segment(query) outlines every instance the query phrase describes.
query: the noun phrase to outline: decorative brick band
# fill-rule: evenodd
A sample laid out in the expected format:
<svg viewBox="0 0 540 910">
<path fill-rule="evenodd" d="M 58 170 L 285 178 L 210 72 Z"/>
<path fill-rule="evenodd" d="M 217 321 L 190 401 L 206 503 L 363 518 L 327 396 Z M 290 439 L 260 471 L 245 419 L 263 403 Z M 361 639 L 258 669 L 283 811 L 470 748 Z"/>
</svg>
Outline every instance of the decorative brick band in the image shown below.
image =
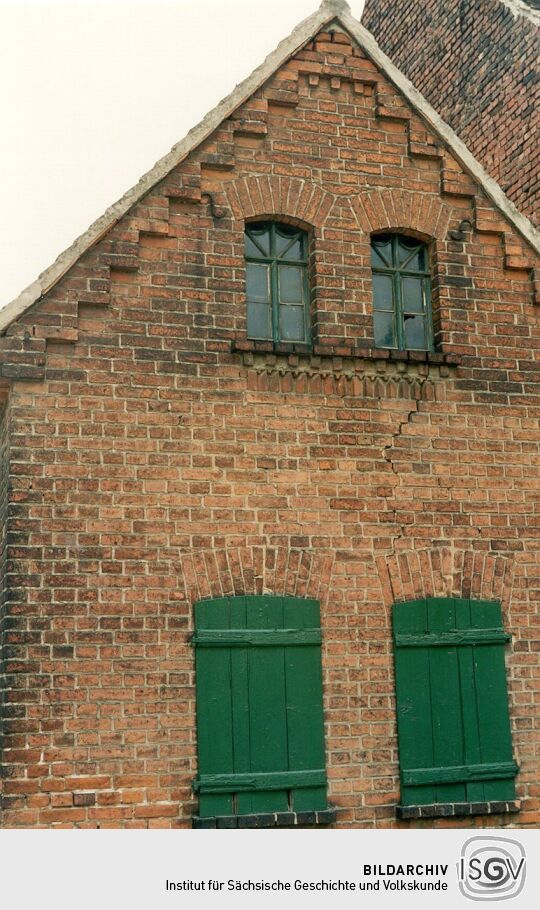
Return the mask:
<svg viewBox="0 0 540 910">
<path fill-rule="evenodd" d="M 448 547 L 434 549 L 416 550 L 405 550 L 390 556 L 377 558 L 377 564 L 385 602 L 388 607 L 397 601 L 403 601 L 434 596 L 447 597 L 459 597 L 501 601 L 504 608 L 508 608 L 512 587 L 514 565 L 512 561 L 502 556 L 484 552 L 464 551 Z"/>
<path fill-rule="evenodd" d="M 450 352 L 440 352 L 409 350 L 367 348 L 369 347 L 322 344 L 307 345 L 246 339 L 232 342 L 230 351 L 242 354 L 247 365 L 251 365 L 250 357 L 264 357 L 268 367 L 275 366 L 275 361 L 280 357 L 293 358 L 293 366 L 302 359 L 318 360 L 315 367 L 334 361 L 333 365 L 326 368 L 341 370 L 344 362 L 349 362 L 353 372 L 356 367 L 352 362 L 357 361 L 383 363 L 400 363 L 405 371 L 408 364 L 444 366 L 459 366 L 462 361 L 461 356 Z"/>
<path fill-rule="evenodd" d="M 332 574 L 334 555 L 299 549 L 289 549 L 276 547 L 254 546 L 253 547 L 222 549 L 187 555 L 182 560 L 186 599 L 192 603 L 205 598 L 266 593 L 318 599 L 323 604 L 327 598 Z"/>
</svg>

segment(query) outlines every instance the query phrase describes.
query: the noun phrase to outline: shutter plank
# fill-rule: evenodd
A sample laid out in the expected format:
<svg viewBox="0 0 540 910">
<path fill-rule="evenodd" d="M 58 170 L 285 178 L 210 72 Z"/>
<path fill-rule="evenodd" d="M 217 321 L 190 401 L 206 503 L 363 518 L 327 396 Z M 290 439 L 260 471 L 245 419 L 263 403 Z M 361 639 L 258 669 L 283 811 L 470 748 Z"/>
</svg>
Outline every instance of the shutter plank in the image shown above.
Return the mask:
<svg viewBox="0 0 540 910">
<path fill-rule="evenodd" d="M 197 649 L 195 655 L 197 690 L 197 716 L 199 776 L 234 770 L 231 698 L 231 677 L 230 654 L 228 648 L 207 650 Z M 197 603 L 195 607 L 195 628 L 230 628 L 230 606 L 227 599 Z M 232 794 L 201 794 L 199 801 L 199 813 L 203 818 L 218 815 L 229 815 L 233 813 Z"/>
<path fill-rule="evenodd" d="M 323 785 L 326 783 L 326 771 L 322 769 L 310 769 L 303 771 L 260 772 L 249 772 L 245 774 L 221 775 L 211 775 L 201 778 L 195 789 L 201 792 L 224 792 L 232 790 L 238 792 L 287 789 L 298 787 L 307 787 Z"/>
<path fill-rule="evenodd" d="M 288 754 L 288 764 L 290 771 L 308 771 L 312 769 L 324 768 L 325 764 L 322 675 L 320 645 L 298 647 L 289 645 L 285 650 L 286 710 Z M 306 600 L 301 602 L 292 598 L 284 598 L 284 626 L 289 628 L 308 629 L 320 629 L 319 602 Z M 325 809 L 327 805 L 326 785 L 291 789 L 291 808 L 296 811 L 303 811 Z"/>
<path fill-rule="evenodd" d="M 405 768 L 432 767 L 434 763 L 433 758 L 433 736 L 431 710 L 429 648 L 396 648 L 394 652 L 396 684 L 396 696 L 400 767 Z M 394 606 L 393 617 L 394 635 L 424 633 L 428 630 L 426 602 L 421 600 Z M 435 802 L 435 786 L 402 786 L 401 800 L 403 805 L 411 805 Z"/>
<path fill-rule="evenodd" d="M 230 648 L 231 674 L 231 693 L 233 730 L 234 774 L 247 772 L 251 771 L 249 713 L 248 686 L 248 648 Z M 231 620 L 230 629 L 235 630 L 242 630 L 246 628 L 246 597 L 233 597 L 231 601 Z M 234 791 L 233 802 L 235 813 L 240 814 L 249 814 L 252 810 L 251 794 Z"/>
<path fill-rule="evenodd" d="M 478 720 L 483 762 L 503 762 L 512 760 L 512 744 L 508 708 L 508 698 L 503 646 L 487 645 L 475 649 L 474 660 Z M 471 601 L 471 614 L 472 622 L 485 627 L 488 623 L 502 627 L 502 618 L 500 605 L 496 603 Z M 515 798 L 515 780 L 493 780 L 484 782 L 485 800 L 510 800 Z"/>
<path fill-rule="evenodd" d="M 506 671 L 503 645 L 486 645 L 481 648 L 474 648 L 474 663 L 478 719 L 482 756 L 483 762 L 499 762 L 512 761 L 512 738 L 508 708 L 508 692 L 506 682 Z M 480 628 L 493 627 L 502 628 L 502 614 L 500 604 L 490 601 L 471 601 L 471 621 Z M 515 799 L 515 780 L 491 780 L 484 783 L 485 800 L 498 800 Z"/>
<path fill-rule="evenodd" d="M 463 764 L 464 743 L 460 691 L 459 669 L 457 651 L 456 647 L 440 647 L 430 650 L 429 658 L 430 664 L 431 709 L 433 729 L 433 756 L 434 766 L 459 766 Z M 456 611 L 454 599 L 431 598 L 427 600 L 428 622 L 429 631 L 435 633 L 448 632 L 456 627 Z M 458 784 L 442 783 L 436 785 L 436 801 L 441 803 L 462 802 L 466 799 L 466 785 Z"/>
<path fill-rule="evenodd" d="M 414 784 L 431 783 L 435 784 L 474 781 L 490 780 L 515 777 L 517 768 L 515 762 L 486 764 L 455 766 L 441 766 L 427 769 L 419 768 L 402 771 L 402 776 L 405 784 Z"/>
<path fill-rule="evenodd" d="M 474 660 L 474 649 L 470 647 L 459 647 L 457 650 L 459 666 L 459 685 L 463 722 L 464 751 L 463 760 L 467 766 L 479 765 L 482 760 L 476 696 Z M 471 607 L 470 600 L 456 600 L 456 628 L 460 630 L 469 631 L 473 629 L 471 622 Z M 485 798 L 484 782 L 475 781 L 466 783 L 466 800 L 473 802 L 483 802 Z"/>
<path fill-rule="evenodd" d="M 249 705 L 250 727 L 251 772 L 270 772 L 288 770 L 287 753 L 285 710 L 284 648 L 278 646 L 266 647 L 254 644 L 249 650 Z M 283 597 L 246 597 L 246 623 L 250 629 L 283 629 Z M 278 811 L 288 811 L 288 790 L 257 791 L 251 795 L 252 812 Z"/>
</svg>

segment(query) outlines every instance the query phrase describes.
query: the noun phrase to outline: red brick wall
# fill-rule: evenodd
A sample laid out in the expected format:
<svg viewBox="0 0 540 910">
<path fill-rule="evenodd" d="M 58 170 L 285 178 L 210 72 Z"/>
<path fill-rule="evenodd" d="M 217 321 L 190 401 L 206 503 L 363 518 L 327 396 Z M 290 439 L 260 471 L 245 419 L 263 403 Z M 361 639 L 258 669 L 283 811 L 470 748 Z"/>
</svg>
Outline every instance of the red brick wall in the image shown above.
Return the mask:
<svg viewBox="0 0 540 910">
<path fill-rule="evenodd" d="M 540 30 L 528 17 L 514 15 L 500 0 L 401 0 L 366 0 L 362 21 L 397 67 L 402 70 L 456 132 L 520 210 L 538 224 L 540 217 L 540 77 L 538 71 L 540 47 Z"/>
<path fill-rule="evenodd" d="M 329 795 L 344 826 L 397 825 L 398 773 L 390 615 L 394 598 L 451 594 L 502 599 L 506 627 L 515 635 L 508 657 L 512 723 L 523 807 L 516 824 L 538 825 L 538 554 L 535 519 L 538 388 L 533 385 L 539 337 L 529 250 L 370 63 L 340 35 L 320 34 L 203 145 L 127 214 L 0 342 L 3 377 L 10 380 L 10 462 L 5 647 L 4 826 L 189 826 L 195 804 L 191 790 L 196 768 L 192 634 L 194 600 L 209 595 L 273 592 L 314 596 L 321 600 Z M 244 219 L 277 215 L 310 228 L 315 348 L 313 355 L 266 351 L 245 342 Z M 373 349 L 370 232 L 384 228 L 406 229 L 432 243 L 438 354 L 401 359 Z M 516 816 L 489 816 L 485 824 L 516 823 Z M 208 191 L 221 218 L 212 217 Z M 433 824 L 474 824 L 476 819 Z"/>
</svg>

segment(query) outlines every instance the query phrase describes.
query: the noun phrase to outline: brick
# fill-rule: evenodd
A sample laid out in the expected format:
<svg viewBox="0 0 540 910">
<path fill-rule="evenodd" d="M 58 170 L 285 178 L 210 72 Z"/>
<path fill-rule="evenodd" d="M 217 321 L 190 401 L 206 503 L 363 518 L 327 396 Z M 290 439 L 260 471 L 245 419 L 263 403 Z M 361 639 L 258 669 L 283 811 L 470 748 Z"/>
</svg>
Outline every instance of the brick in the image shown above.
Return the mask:
<svg viewBox="0 0 540 910">
<path fill-rule="evenodd" d="M 73 793 L 73 802 L 74 806 L 91 806 L 95 805 L 96 799 L 95 793 Z"/>
<path fill-rule="evenodd" d="M 135 818 L 155 818 L 177 816 L 178 812 L 178 807 L 174 805 L 156 805 L 152 806 L 137 806 L 135 809 Z"/>
<path fill-rule="evenodd" d="M 89 777 L 80 776 L 66 779 L 65 784 L 66 788 L 76 790 L 92 790 L 111 787 L 111 779 L 107 776 L 87 776 Z"/>
<path fill-rule="evenodd" d="M 43 810 L 39 815 L 40 821 L 45 825 L 51 825 L 57 823 L 65 823 L 72 825 L 80 821 L 84 821 L 86 817 L 86 813 L 84 809 L 68 808 L 59 808 L 57 809 Z"/>
</svg>

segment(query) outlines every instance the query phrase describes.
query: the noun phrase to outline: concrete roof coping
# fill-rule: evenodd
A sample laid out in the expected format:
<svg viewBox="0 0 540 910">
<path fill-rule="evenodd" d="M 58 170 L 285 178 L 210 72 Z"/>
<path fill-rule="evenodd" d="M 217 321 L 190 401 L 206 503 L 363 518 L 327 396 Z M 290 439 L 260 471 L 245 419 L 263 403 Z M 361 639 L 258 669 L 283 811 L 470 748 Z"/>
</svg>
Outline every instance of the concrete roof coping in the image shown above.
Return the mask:
<svg viewBox="0 0 540 910">
<path fill-rule="evenodd" d="M 332 11 L 337 13 L 344 12 L 351 12 L 349 3 L 344 0 L 322 0 L 320 7 L 321 10 L 327 10 Z"/>
<path fill-rule="evenodd" d="M 99 218 L 30 285 L 17 297 L 0 310 L 0 333 L 48 292 L 84 254 L 94 245 L 138 202 L 162 179 L 213 133 L 215 129 L 263 85 L 270 76 L 323 28 L 331 23 L 340 24 L 407 100 L 426 123 L 439 137 L 464 168 L 476 181 L 488 197 L 535 251 L 540 254 L 540 233 L 506 196 L 494 179 L 490 177 L 464 144 L 407 78 L 400 72 L 383 52 L 372 35 L 351 15 L 349 5 L 343 0 L 323 0 L 318 10 L 301 22 L 256 69 L 194 127 L 129 190 Z"/>
<path fill-rule="evenodd" d="M 500 0 L 500 2 L 510 10 L 515 18 L 519 16 L 526 18 L 533 22 L 536 26 L 540 26 L 540 10 L 536 7 L 532 7 L 522 0 Z"/>
</svg>

